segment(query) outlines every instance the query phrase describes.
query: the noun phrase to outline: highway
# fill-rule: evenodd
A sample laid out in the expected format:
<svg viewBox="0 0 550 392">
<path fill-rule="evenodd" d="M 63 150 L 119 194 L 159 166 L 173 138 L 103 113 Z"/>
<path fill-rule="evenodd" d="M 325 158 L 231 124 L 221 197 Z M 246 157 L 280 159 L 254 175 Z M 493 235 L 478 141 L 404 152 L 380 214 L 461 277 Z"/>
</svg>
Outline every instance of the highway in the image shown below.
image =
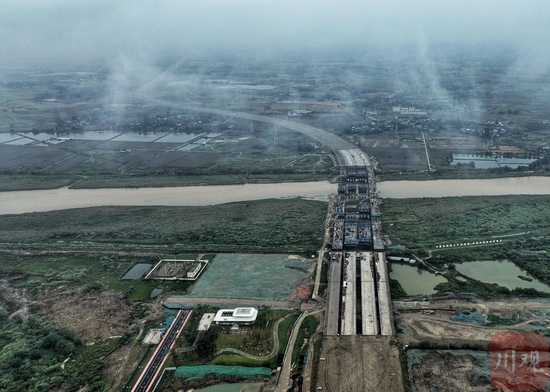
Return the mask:
<svg viewBox="0 0 550 392">
<path fill-rule="evenodd" d="M 170 351 L 191 313 L 191 310 L 180 310 L 163 336 L 162 339 L 150 360 L 144 369 L 140 377 L 131 391 L 132 392 L 148 392 L 151 388 L 156 377 L 159 373 Z"/>
<path fill-rule="evenodd" d="M 335 152 L 339 160 L 340 166 L 348 166 L 352 167 L 355 166 L 359 166 L 370 167 L 370 157 L 363 151 L 356 147 L 339 150 Z"/>
<path fill-rule="evenodd" d="M 342 166 L 338 188 L 339 204 L 337 210 L 333 233 L 332 254 L 329 267 L 327 307 L 325 321 L 325 332 L 326 336 L 343 335 L 382 335 L 391 336 L 395 335 L 388 275 L 381 224 L 381 217 L 376 188 L 376 179 L 367 154 L 358 149 L 337 151 Z"/>
<path fill-rule="evenodd" d="M 156 98 L 152 95 L 152 91 L 161 83 L 163 79 L 179 67 L 186 58 L 182 58 L 171 67 L 136 91 L 134 96 L 143 101 L 154 103 L 160 105 L 172 107 L 184 110 L 207 113 L 230 117 L 262 122 L 289 129 L 299 132 L 308 136 L 331 149 L 337 157 L 340 165 L 343 165 L 345 161 L 353 158 L 342 156 L 340 152 L 350 150 L 359 151 L 356 145 L 336 135 L 318 128 L 305 124 L 299 123 L 281 118 L 238 112 L 183 103 L 163 100 Z M 367 155 L 363 152 L 364 156 Z"/>
<path fill-rule="evenodd" d="M 266 123 L 296 131 L 308 136 L 330 149 L 336 157 L 339 166 L 370 166 L 370 157 L 363 151 L 354 144 L 336 135 L 318 128 L 308 125 L 281 118 L 267 116 L 248 113 L 238 112 L 178 102 L 162 100 L 154 97 L 152 93 L 155 88 L 171 73 L 177 69 L 186 59 L 182 58 L 172 66 L 140 88 L 135 93 L 135 97 L 140 100 L 160 105 L 172 107 L 184 110 L 213 114 L 230 118 L 237 118 Z"/>
</svg>

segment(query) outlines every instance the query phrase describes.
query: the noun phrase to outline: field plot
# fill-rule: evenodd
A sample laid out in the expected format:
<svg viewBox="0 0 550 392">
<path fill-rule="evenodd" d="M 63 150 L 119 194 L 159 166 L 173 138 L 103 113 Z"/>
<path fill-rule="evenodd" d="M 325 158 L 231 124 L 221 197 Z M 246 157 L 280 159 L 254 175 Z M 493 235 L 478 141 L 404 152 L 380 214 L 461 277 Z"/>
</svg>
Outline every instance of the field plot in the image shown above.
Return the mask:
<svg viewBox="0 0 550 392">
<path fill-rule="evenodd" d="M 489 352 L 483 351 L 457 350 L 453 351 L 445 350 L 408 350 L 407 356 L 411 386 L 411 391 L 416 392 L 445 391 L 454 391 L 477 392 L 494 391 L 490 384 L 489 363 Z"/>
<path fill-rule="evenodd" d="M 0 169 L 16 170 L 25 169 L 38 170 L 43 169 L 72 157 L 74 153 L 62 149 L 55 146 L 46 147 L 28 146 L 20 146 L 0 145 Z"/>
<path fill-rule="evenodd" d="M 390 170 L 427 170 L 427 161 L 424 149 L 422 148 L 382 148 L 368 149 L 367 147 L 366 151 L 380 162 L 380 168 L 385 171 Z"/>
<path fill-rule="evenodd" d="M 457 153 L 464 151 L 474 150 L 487 151 L 487 148 L 480 138 L 476 136 L 470 136 L 466 135 L 462 136 L 455 136 L 447 135 L 449 136 L 428 138 L 427 142 L 429 149 L 449 149 Z"/>
<path fill-rule="evenodd" d="M 155 283 L 151 282 L 130 280 L 120 280 L 132 266 L 135 260 L 113 257 L 96 258 L 79 256 L 72 257 L 56 256 L 29 256 L 21 258 L 15 258 L 1 253 L 0 258 L 0 270 L 6 272 L 21 271 L 25 273 L 25 279 L 17 282 L 17 286 L 30 289 L 34 292 L 48 289 L 54 286 L 63 285 L 70 288 L 88 285 L 99 285 L 112 290 L 131 293 L 128 299 L 148 299 Z"/>
<path fill-rule="evenodd" d="M 228 157 L 228 155 L 226 154 L 203 152 L 185 152 L 170 152 L 165 155 L 169 160 L 172 156 L 172 161 L 168 162 L 164 162 L 162 157 L 155 159 L 149 163 L 152 169 L 159 169 L 164 166 L 173 169 L 181 169 L 194 168 L 207 167 L 219 161 Z"/>
<path fill-rule="evenodd" d="M 373 336 L 327 336 L 324 341 L 322 355 L 326 360 L 320 362 L 318 377 L 318 385 L 325 391 L 331 392 L 354 391 L 361 391 L 394 392 L 403 391 L 403 382 L 400 365 L 398 348 L 395 341 L 391 337 Z"/>
<path fill-rule="evenodd" d="M 191 287 L 190 296 L 197 297 L 238 298 L 274 300 L 283 300 L 289 296 L 294 285 L 300 282 L 313 265 L 309 260 L 300 257 L 287 255 L 233 254 L 218 254 L 210 263 L 208 267 L 196 284 Z"/>
</svg>

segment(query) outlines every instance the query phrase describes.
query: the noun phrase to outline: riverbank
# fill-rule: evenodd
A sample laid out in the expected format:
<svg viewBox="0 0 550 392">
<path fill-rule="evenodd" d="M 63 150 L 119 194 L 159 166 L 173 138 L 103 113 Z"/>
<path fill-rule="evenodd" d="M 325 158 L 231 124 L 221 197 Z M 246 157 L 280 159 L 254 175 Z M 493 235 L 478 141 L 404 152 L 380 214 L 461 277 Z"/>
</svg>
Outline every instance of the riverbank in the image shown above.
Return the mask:
<svg viewBox="0 0 550 392">
<path fill-rule="evenodd" d="M 0 214 L 14 214 L 103 206 L 206 206 L 234 202 L 259 200 L 273 198 L 288 198 L 299 197 L 318 200 L 328 200 L 329 195 L 335 193 L 335 185 L 327 181 L 314 181 L 271 184 L 256 184 L 151 188 L 127 188 L 75 189 L 63 188 L 44 190 L 0 192 Z M 550 194 L 550 177 L 519 177 L 477 180 L 394 181 L 380 182 L 378 188 L 380 198 L 429 198 L 467 196 L 526 195 L 541 195 Z"/>
</svg>

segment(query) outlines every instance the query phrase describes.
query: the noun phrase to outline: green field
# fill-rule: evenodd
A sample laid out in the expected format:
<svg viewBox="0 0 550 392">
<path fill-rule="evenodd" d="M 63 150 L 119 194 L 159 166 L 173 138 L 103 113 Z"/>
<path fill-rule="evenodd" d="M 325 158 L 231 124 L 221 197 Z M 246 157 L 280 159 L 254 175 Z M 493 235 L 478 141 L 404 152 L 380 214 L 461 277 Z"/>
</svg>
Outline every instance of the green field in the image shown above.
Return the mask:
<svg viewBox="0 0 550 392">
<path fill-rule="evenodd" d="M 195 251 L 227 251 L 248 250 L 272 252 L 303 252 L 317 248 L 321 245 L 324 229 L 323 225 L 327 206 L 325 202 L 297 199 L 271 199 L 259 201 L 234 203 L 202 207 L 100 207 L 54 211 L 50 212 L 0 216 L 0 242 L 5 247 L 23 249 L 35 247 L 41 249 L 77 249 L 111 251 L 127 249 L 155 251 L 161 253 Z"/>
<path fill-rule="evenodd" d="M 121 257 L 113 254 L 109 255 L 87 255 L 81 254 L 75 255 L 51 256 L 14 256 L 7 254 L 0 254 L 0 273 L 19 274 L 23 277 L 14 283 L 15 287 L 26 287 L 31 295 L 38 295 L 42 289 L 52 288 L 62 286 L 73 287 L 86 285 L 91 292 L 107 289 L 125 292 L 130 301 L 149 300 L 152 289 L 161 288 L 166 292 L 185 292 L 190 284 L 186 282 L 166 282 L 121 280 L 120 278 L 136 263 L 154 263 L 159 260 L 155 258 Z"/>
<path fill-rule="evenodd" d="M 550 214 L 550 196 L 503 196 L 483 197 L 472 197 L 412 199 L 384 199 L 381 206 L 385 224 L 384 229 L 385 234 L 389 235 L 393 243 L 405 245 L 412 249 L 426 249 L 443 244 L 466 240 L 471 241 L 486 240 L 500 236 L 514 240 L 513 234 L 519 234 L 519 238 L 523 239 L 547 235 L 550 231 L 550 222 L 546 219 Z M 531 232 L 527 237 L 520 234 L 526 232 Z"/>
<path fill-rule="evenodd" d="M 136 175 L 128 176 L 106 175 L 90 176 L 78 180 L 69 187 L 72 189 L 120 188 L 155 187 L 170 187 L 204 185 L 226 185 L 252 183 L 269 183 L 286 182 L 317 181 L 328 180 L 334 177 L 332 173 L 267 173 L 263 174 L 223 174 L 201 175 L 154 175 L 142 176 Z M 41 181 L 40 176 L 36 176 L 37 181 L 34 189 L 44 189 L 39 187 L 44 187 L 47 181 Z M 11 188 L 15 188 L 18 184 L 13 184 Z M 27 180 L 33 177 L 27 176 Z"/>
<path fill-rule="evenodd" d="M 381 206 L 384 222 L 384 231 L 389 237 L 393 245 L 402 245 L 401 249 L 389 247 L 389 254 L 409 255 L 414 254 L 425 259 L 426 263 L 434 268 L 442 270 L 447 266 L 451 269 L 453 263 L 481 260 L 509 260 L 530 273 L 546 284 L 550 284 L 550 260 L 547 249 L 550 238 L 550 196 L 483 196 L 473 197 L 406 199 L 384 199 Z M 446 276 L 451 282 L 437 286 L 440 291 L 470 291 L 483 292 L 485 296 L 510 293 L 508 289 L 488 285 L 469 279 L 467 283 L 454 280 L 455 271 L 451 270 Z M 492 240 L 503 240 L 499 244 L 455 247 L 451 248 L 435 248 L 440 245 Z M 538 295 L 533 289 L 514 290 L 514 294 Z"/>
</svg>

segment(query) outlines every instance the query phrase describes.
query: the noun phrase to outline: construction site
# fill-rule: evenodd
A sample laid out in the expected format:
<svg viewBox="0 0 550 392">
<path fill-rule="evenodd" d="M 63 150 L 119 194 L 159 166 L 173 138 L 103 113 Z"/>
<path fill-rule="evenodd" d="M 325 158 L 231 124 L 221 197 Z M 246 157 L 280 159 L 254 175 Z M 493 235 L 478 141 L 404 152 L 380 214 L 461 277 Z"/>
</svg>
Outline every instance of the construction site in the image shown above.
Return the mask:
<svg viewBox="0 0 550 392">
<path fill-rule="evenodd" d="M 379 210 L 374 172 L 368 157 L 362 150 L 351 150 L 339 151 L 337 155 L 342 163 L 339 177 L 337 206 L 334 213 L 335 221 L 332 236 L 332 252 L 329 269 L 329 290 L 325 334 L 329 336 L 340 335 L 352 336 L 357 335 L 378 335 L 391 336 L 395 333 L 393 325 L 389 287 L 389 281 L 383 240 L 381 236 L 381 216 Z"/>
<path fill-rule="evenodd" d="M 325 311 L 324 336 L 318 380 L 318 388 L 330 391 L 356 391 L 365 390 L 388 391 L 403 391 L 403 383 L 392 311 L 387 264 L 381 229 L 381 220 L 374 171 L 369 158 L 362 150 L 339 150 L 336 154 L 340 162 L 340 174 L 332 235 L 332 248 L 329 260 L 327 305 Z"/>
</svg>

